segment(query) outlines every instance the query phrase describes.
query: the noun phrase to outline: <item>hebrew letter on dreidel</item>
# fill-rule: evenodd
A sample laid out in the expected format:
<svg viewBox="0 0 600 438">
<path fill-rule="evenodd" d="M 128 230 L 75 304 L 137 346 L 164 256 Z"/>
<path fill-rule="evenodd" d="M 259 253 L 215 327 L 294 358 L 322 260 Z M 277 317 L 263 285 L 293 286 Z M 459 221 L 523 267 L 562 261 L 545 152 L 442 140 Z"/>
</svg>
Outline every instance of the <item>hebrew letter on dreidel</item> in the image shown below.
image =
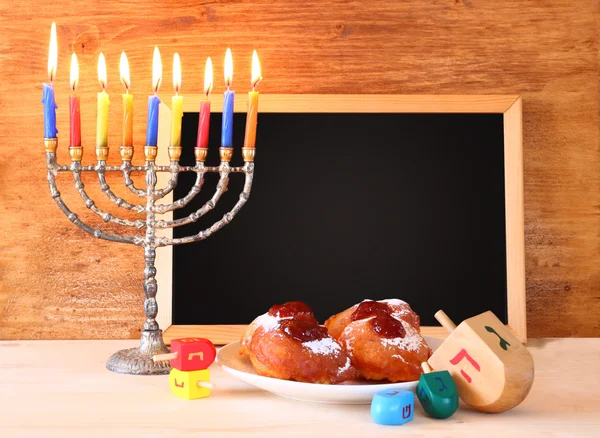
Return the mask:
<svg viewBox="0 0 600 438">
<path fill-rule="evenodd" d="M 455 357 L 449 361 L 451 364 L 456 365 L 463 359 L 466 358 L 477 371 L 481 371 L 479 364 L 471 357 L 465 349 L 461 349 L 459 353 Z M 463 370 L 461 368 L 460 372 L 467 382 L 470 383 L 472 382 L 472 378 Z"/>
<path fill-rule="evenodd" d="M 497 333 L 495 329 L 489 326 L 485 326 L 485 328 L 488 332 L 493 333 L 499 338 L 500 342 L 500 346 L 503 350 L 507 351 L 508 350 L 508 346 L 512 345 L 504 339 Z"/>
<path fill-rule="evenodd" d="M 189 354 L 188 359 L 188 361 L 191 361 L 193 357 L 199 357 L 201 362 L 202 361 L 204 360 L 204 353 L 202 352 L 195 352 L 197 353 L 193 353 Z"/>
<path fill-rule="evenodd" d="M 434 376 L 435 380 L 439 381 L 442 385 L 438 390 L 440 393 L 448 389 L 446 385 L 442 379 L 443 378 L 437 377 L 435 377 Z"/>
<path fill-rule="evenodd" d="M 412 410 L 412 405 L 408 405 L 404 407 L 403 406 L 402 417 L 404 419 L 410 418 Z"/>
</svg>

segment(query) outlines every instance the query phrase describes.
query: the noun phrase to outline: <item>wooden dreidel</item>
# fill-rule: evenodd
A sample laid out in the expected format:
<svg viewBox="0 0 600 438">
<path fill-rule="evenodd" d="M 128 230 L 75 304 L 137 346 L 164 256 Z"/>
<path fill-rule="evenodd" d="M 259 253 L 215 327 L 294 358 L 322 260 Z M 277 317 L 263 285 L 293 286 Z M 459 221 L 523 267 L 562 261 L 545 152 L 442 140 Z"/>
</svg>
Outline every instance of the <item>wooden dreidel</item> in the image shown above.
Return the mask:
<svg viewBox="0 0 600 438">
<path fill-rule="evenodd" d="M 172 392 L 177 396 L 189 400 L 207 397 L 210 395 L 210 390 L 214 388 L 214 386 L 210 381 L 210 370 L 206 369 L 193 371 L 182 371 L 173 367 L 169 375 L 169 381 Z"/>
<path fill-rule="evenodd" d="M 458 392 L 453 380 L 448 371 L 437 371 L 433 372 L 427 363 L 423 361 L 422 368 L 425 373 L 421 375 L 416 390 L 417 396 L 425 412 L 432 417 L 440 419 L 448 418 L 454 414 L 458 408 Z"/>
<path fill-rule="evenodd" d="M 371 416 L 376 423 L 384 425 L 401 425 L 414 419 L 414 393 L 410 391 L 390 389 L 376 393 L 371 404 Z"/>
<path fill-rule="evenodd" d="M 464 402 L 475 409 L 486 412 L 501 412 L 514 408 L 524 400 L 530 391 L 534 378 L 534 364 L 531 354 L 494 314 L 489 311 L 465 320 L 457 327 L 441 309 L 434 316 L 450 333 L 448 337 L 427 361 L 435 371 L 447 370 L 455 382 L 459 396 Z"/>
<path fill-rule="evenodd" d="M 171 340 L 171 353 L 152 356 L 154 361 L 159 361 L 170 360 L 171 367 L 183 371 L 190 371 L 203 370 L 207 368 L 214 362 L 216 355 L 216 350 L 213 344 L 210 340 L 203 338 L 182 338 Z"/>
</svg>

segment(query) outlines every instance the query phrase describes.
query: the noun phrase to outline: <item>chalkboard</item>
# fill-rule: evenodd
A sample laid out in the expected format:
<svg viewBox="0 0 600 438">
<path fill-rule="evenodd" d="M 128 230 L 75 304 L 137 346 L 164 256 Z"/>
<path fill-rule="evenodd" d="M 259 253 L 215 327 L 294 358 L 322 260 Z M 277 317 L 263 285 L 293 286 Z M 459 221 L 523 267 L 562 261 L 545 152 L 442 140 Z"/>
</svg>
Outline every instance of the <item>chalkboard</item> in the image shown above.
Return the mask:
<svg viewBox="0 0 600 438">
<path fill-rule="evenodd" d="M 425 325 L 437 325 L 432 315 L 441 308 L 457 322 L 489 309 L 507 323 L 507 250 L 505 208 L 505 159 L 503 114 L 337 113 L 260 113 L 255 177 L 250 199 L 231 223 L 205 241 L 173 247 L 172 324 L 247 324 L 273 304 L 298 299 L 311 305 L 319 322 L 364 299 L 400 298 L 410 303 Z M 243 174 L 231 175 L 229 189 L 215 209 L 198 222 L 174 229 L 174 237 L 182 237 L 210 226 L 234 205 L 243 186 Z M 192 165 L 198 122 L 198 113 L 185 113 L 183 123 L 181 164 Z M 218 175 L 208 175 L 201 193 L 185 208 L 176 211 L 175 218 L 183 217 L 197 210 L 212 196 Z M 211 119 L 210 146 L 207 165 L 218 165 L 221 115 L 213 112 Z M 242 145 L 246 114 L 236 112 L 234 123 L 234 145 Z M 194 174 L 181 174 L 174 198 L 187 194 L 194 182 Z M 237 146 L 232 165 L 241 165 L 241 152 Z"/>
</svg>

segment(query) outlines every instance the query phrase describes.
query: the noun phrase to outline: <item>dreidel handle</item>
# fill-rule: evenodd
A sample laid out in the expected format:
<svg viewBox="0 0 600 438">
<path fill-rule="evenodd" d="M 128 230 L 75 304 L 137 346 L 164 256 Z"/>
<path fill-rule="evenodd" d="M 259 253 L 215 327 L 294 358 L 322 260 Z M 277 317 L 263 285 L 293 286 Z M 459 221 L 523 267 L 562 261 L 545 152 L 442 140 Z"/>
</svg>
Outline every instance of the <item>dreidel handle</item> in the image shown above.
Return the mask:
<svg viewBox="0 0 600 438">
<path fill-rule="evenodd" d="M 427 362 L 422 362 L 421 367 L 424 373 L 427 374 L 432 372 L 432 369 Z"/>
<path fill-rule="evenodd" d="M 199 387 L 210 389 L 214 389 L 215 387 L 214 383 L 202 381 L 198 381 L 197 384 L 198 388 Z"/>
<path fill-rule="evenodd" d="M 456 329 L 456 325 L 453 322 L 446 314 L 443 310 L 440 310 L 435 313 L 434 317 L 447 331 L 451 333 Z"/>
<path fill-rule="evenodd" d="M 172 353 L 168 353 L 156 355 L 153 356 L 153 361 L 155 362 L 171 360 L 178 358 L 178 354 L 179 353 L 176 352 Z"/>
</svg>

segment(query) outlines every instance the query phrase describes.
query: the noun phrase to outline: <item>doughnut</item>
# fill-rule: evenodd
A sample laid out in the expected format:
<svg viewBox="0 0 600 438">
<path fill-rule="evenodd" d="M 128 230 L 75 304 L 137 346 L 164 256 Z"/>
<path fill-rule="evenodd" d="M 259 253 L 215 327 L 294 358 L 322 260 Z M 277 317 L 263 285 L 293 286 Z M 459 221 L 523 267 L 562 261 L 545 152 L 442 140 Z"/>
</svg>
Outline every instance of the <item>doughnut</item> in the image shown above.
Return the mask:
<svg viewBox="0 0 600 438">
<path fill-rule="evenodd" d="M 311 310 L 306 304 L 297 301 L 272 306 L 268 312 L 256 318 L 248 327 L 241 341 L 240 354 L 247 354 L 255 369 L 259 375 L 281 379 L 312 383 L 333 384 L 357 378 L 358 374 L 352 364 L 348 355 L 337 341 L 329 335 L 327 329 L 319 325 Z"/>
<path fill-rule="evenodd" d="M 421 374 L 421 363 L 427 360 L 431 354 L 431 350 L 419 332 L 419 318 L 406 303 L 396 300 L 373 301 L 367 300 L 343 312 L 328 319 L 325 324 L 328 328 L 331 335 L 338 340 L 350 356 L 352 364 L 365 379 L 372 380 L 388 380 L 392 382 L 417 380 Z"/>
</svg>

